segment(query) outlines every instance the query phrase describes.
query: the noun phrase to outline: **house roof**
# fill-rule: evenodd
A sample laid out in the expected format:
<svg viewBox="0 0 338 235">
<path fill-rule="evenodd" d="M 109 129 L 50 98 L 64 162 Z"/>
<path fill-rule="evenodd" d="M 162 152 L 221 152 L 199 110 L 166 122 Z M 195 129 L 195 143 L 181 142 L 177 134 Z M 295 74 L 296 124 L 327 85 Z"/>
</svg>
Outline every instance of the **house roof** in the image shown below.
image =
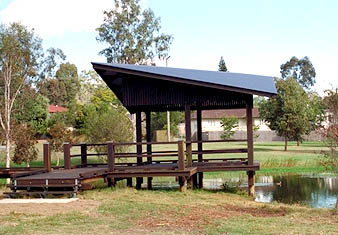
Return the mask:
<svg viewBox="0 0 338 235">
<path fill-rule="evenodd" d="M 231 117 L 242 118 L 246 118 L 246 109 L 222 109 L 218 110 L 203 110 L 202 113 L 202 119 L 220 119 L 224 117 Z M 253 118 L 258 118 L 259 116 L 259 112 L 258 108 L 253 108 L 252 110 Z M 191 119 L 197 119 L 197 113 L 195 112 L 194 111 L 191 115 Z"/>
<path fill-rule="evenodd" d="M 67 112 L 68 109 L 65 107 L 60 106 L 56 105 L 49 105 L 48 108 L 48 112 L 51 113 L 63 112 Z"/>
<path fill-rule="evenodd" d="M 114 76 L 120 73 L 146 77 L 161 80 L 172 81 L 174 82 L 220 89 L 242 93 L 266 96 L 275 96 L 277 93 L 273 77 L 247 74 L 199 70 L 164 67 L 138 65 L 111 63 L 100 63 L 92 62 L 93 67 L 105 81 L 110 76 Z"/>
</svg>

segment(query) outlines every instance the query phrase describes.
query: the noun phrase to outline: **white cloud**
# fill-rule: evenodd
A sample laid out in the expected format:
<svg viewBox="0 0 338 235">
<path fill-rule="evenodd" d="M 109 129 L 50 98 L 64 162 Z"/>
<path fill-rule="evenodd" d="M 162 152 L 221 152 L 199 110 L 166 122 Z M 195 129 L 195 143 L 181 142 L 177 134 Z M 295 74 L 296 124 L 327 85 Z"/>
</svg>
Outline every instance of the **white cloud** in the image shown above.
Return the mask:
<svg viewBox="0 0 338 235">
<path fill-rule="evenodd" d="M 112 8 L 114 5 L 112 0 L 28 0 L 13 0 L 4 10 L 0 12 L 0 21 L 4 23 L 20 22 L 29 27 L 34 29 L 43 39 L 51 36 L 60 36 L 67 32 L 93 32 L 103 21 L 103 11 Z M 147 1 L 145 0 L 140 3 L 143 8 L 147 5 Z"/>
</svg>

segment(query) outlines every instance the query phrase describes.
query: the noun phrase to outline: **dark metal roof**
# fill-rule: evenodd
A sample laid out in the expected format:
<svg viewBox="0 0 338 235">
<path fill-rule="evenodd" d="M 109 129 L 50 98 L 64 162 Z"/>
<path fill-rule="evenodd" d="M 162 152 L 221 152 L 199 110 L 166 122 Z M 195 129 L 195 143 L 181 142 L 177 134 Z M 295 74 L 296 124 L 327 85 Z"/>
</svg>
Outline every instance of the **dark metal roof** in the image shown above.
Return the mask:
<svg viewBox="0 0 338 235">
<path fill-rule="evenodd" d="M 108 75 L 114 75 L 114 73 L 135 75 L 145 77 L 175 82 L 201 86 L 250 94 L 266 96 L 275 96 L 277 93 L 273 77 L 247 74 L 199 70 L 164 67 L 137 65 L 124 64 L 110 63 L 112 64 L 104 63 L 96 63 L 92 62 L 93 66 L 96 71 L 100 70 L 101 77 L 104 70 Z"/>
</svg>

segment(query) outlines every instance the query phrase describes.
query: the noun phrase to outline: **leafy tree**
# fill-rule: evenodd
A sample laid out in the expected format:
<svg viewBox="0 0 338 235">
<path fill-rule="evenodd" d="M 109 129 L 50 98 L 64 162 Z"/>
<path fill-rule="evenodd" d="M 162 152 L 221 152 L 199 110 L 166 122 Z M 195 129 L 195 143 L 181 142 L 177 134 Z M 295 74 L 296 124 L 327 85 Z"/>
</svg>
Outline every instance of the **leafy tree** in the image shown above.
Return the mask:
<svg viewBox="0 0 338 235">
<path fill-rule="evenodd" d="M 63 146 L 64 142 L 74 143 L 73 142 L 73 138 L 72 131 L 68 129 L 67 128 L 65 124 L 61 122 L 57 123 L 55 123 L 48 131 L 51 138 L 50 141 L 50 145 L 52 152 L 54 152 L 56 156 L 56 165 L 59 166 L 60 162 L 60 155 L 56 153 L 60 153 L 63 152 Z"/>
<path fill-rule="evenodd" d="M 167 112 L 152 112 L 151 114 L 151 118 L 152 124 L 151 122 L 152 129 L 153 131 L 158 130 L 163 130 L 167 129 Z M 174 112 L 170 112 L 170 131 L 173 136 L 177 135 L 178 131 L 178 124 L 182 121 L 183 117 L 183 113 L 178 111 L 172 111 Z"/>
<path fill-rule="evenodd" d="M 15 119 L 17 123 L 27 123 L 34 129 L 36 134 L 46 134 L 48 126 L 48 108 L 49 100 L 45 97 L 39 94 L 32 88 L 28 88 L 23 90 L 22 94 L 18 98 L 15 107 L 16 109 L 14 115 L 15 115 Z"/>
<path fill-rule="evenodd" d="M 228 70 L 226 66 L 225 62 L 223 58 L 223 56 L 222 56 L 219 62 L 218 69 L 218 71 L 225 72 L 229 71 Z"/>
<path fill-rule="evenodd" d="M 52 47 L 48 49 L 46 53 L 47 54 L 44 58 L 41 63 L 41 69 L 40 76 L 42 79 L 46 78 L 55 77 L 56 72 L 56 68 L 66 59 L 66 56 L 62 50 L 57 48 L 52 48 Z"/>
<path fill-rule="evenodd" d="M 10 167 L 10 151 L 12 144 L 11 140 L 13 119 L 12 111 L 16 100 L 25 85 L 33 82 L 36 77 L 39 67 L 40 62 L 39 61 L 42 55 L 41 40 L 35 35 L 33 30 L 31 31 L 24 26 L 18 23 L 13 23 L 8 26 L 4 25 L 0 25 L 0 91 L 1 95 L 0 102 L 0 122 L 6 144 L 6 167 Z"/>
<path fill-rule="evenodd" d="M 113 62 L 135 64 L 146 64 L 153 60 L 156 55 L 161 59 L 165 58 L 168 54 L 169 47 L 173 40 L 173 36 L 161 33 L 160 18 L 156 18 L 153 11 L 150 8 L 142 11 L 138 0 L 114 0 L 115 4 L 113 9 L 104 11 L 104 23 L 96 29 L 99 34 L 97 41 L 110 45 L 108 47 L 99 52 L 100 55 L 104 55 L 109 63 Z"/>
<path fill-rule="evenodd" d="M 221 137 L 223 139 L 230 139 L 235 133 L 234 128 L 238 127 L 239 119 L 235 117 L 223 117 L 221 120 L 221 125 L 223 128 L 223 133 Z"/>
<path fill-rule="evenodd" d="M 77 98 L 78 102 L 82 104 L 89 104 L 91 100 L 92 95 L 96 92 L 96 90 L 101 88 L 103 87 L 108 88 L 107 86 L 95 71 L 94 70 L 84 71 L 86 70 L 82 71 L 79 78 L 80 86 L 79 96 Z"/>
<path fill-rule="evenodd" d="M 285 80 L 278 79 L 276 83 L 277 91 L 277 96 L 266 100 L 262 100 L 259 104 L 259 110 L 261 118 L 266 121 L 268 125 L 271 129 L 276 131 L 278 135 L 284 137 L 285 141 L 285 146 L 284 150 L 287 151 L 287 144 L 289 139 L 293 139 L 300 140 L 301 136 L 306 133 L 309 127 L 310 121 L 310 117 L 309 112 L 310 102 L 308 97 L 305 91 L 298 83 L 294 78 L 289 78 Z"/>
<path fill-rule="evenodd" d="M 85 118 L 84 128 L 84 132 L 86 136 L 87 141 L 92 143 L 112 141 L 117 142 L 131 142 L 133 139 L 133 126 L 131 120 L 127 117 L 125 109 L 121 105 L 119 108 L 115 108 L 104 105 L 97 110 L 93 105 Z M 126 148 L 124 146 L 120 146 L 115 150 L 122 151 Z M 106 151 L 106 149 L 96 148 L 96 151 L 100 152 L 102 151 Z"/>
<path fill-rule="evenodd" d="M 298 57 L 293 56 L 290 60 L 280 66 L 282 78 L 285 79 L 291 77 L 297 80 L 304 88 L 308 89 L 312 86 L 313 86 L 315 82 L 315 78 L 316 74 L 315 69 L 312 64 L 308 57 L 305 56 L 304 58 L 300 59 L 296 58 Z"/>
<path fill-rule="evenodd" d="M 26 163 L 27 167 L 29 167 L 29 163 L 34 160 L 38 159 L 38 149 L 35 147 L 38 142 L 37 141 L 34 136 L 35 136 L 35 129 L 28 124 L 24 123 L 21 124 L 18 124 L 15 126 L 16 130 L 14 137 L 15 147 L 14 151 L 13 162 L 18 163 L 16 164 Z"/>
<path fill-rule="evenodd" d="M 334 90 L 330 90 L 326 91 L 326 96 L 324 99 L 324 101 L 327 106 L 328 113 L 327 120 L 327 125 L 322 127 L 322 134 L 325 139 L 324 142 L 329 149 L 329 151 L 324 153 L 324 158 L 322 163 L 329 171 L 333 172 L 338 175 L 338 89 Z M 337 194 L 336 210 L 338 213 L 338 192 Z"/>
<path fill-rule="evenodd" d="M 76 66 L 67 62 L 60 65 L 59 69 L 56 71 L 55 78 L 51 77 L 44 79 L 38 84 L 39 92 L 48 98 L 51 104 L 56 104 L 62 106 L 66 106 L 74 100 L 80 88 L 80 85 L 78 77 L 77 70 Z"/>
</svg>

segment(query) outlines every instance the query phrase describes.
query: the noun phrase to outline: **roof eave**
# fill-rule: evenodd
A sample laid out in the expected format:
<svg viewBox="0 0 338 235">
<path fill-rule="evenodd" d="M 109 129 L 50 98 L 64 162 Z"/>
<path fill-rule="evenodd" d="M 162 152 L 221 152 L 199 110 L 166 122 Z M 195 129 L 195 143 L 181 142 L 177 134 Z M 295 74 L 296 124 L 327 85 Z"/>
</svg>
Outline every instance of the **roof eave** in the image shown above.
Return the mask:
<svg viewBox="0 0 338 235">
<path fill-rule="evenodd" d="M 119 68 L 111 66 L 99 64 L 92 62 L 93 68 L 96 69 L 103 70 L 101 69 L 108 70 L 114 72 L 121 73 L 121 72 L 132 75 L 141 76 L 145 76 L 151 78 L 159 79 L 168 81 L 172 81 L 181 83 L 186 84 L 201 86 L 212 88 L 243 93 L 269 97 L 275 96 L 277 94 L 275 93 L 266 92 L 260 91 L 247 89 L 229 86 L 215 84 L 197 81 L 193 81 L 188 79 L 184 79 L 176 77 L 169 76 L 156 74 L 147 72 L 136 71 L 131 69 L 123 68 Z"/>
</svg>

